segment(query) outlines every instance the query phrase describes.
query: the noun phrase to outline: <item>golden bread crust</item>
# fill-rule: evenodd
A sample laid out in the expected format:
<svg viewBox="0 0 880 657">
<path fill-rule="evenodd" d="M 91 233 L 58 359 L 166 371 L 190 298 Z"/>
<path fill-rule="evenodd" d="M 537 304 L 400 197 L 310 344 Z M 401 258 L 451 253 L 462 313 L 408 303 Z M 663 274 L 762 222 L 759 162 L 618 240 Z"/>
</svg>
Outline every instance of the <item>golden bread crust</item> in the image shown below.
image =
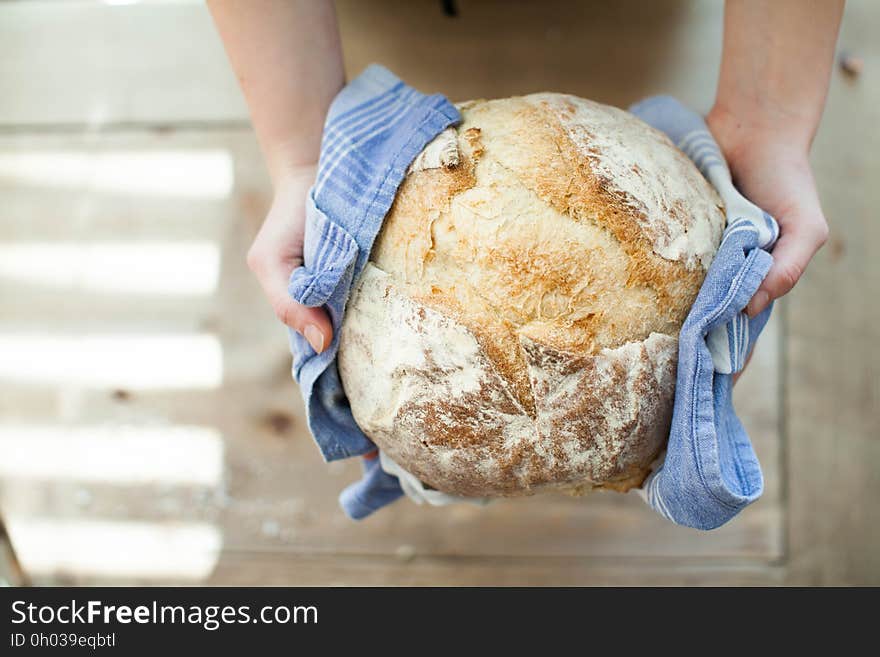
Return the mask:
<svg viewBox="0 0 880 657">
<path fill-rule="evenodd" d="M 724 219 L 718 197 L 689 160 L 661 134 L 622 111 L 559 93 L 462 104 L 463 123 L 455 130 L 459 155 L 456 166 L 412 171 L 402 185 L 373 250 L 372 258 L 348 304 L 339 357 L 340 374 L 358 426 L 399 464 L 439 491 L 468 496 L 512 496 L 550 488 L 580 490 L 603 487 L 621 490 L 640 485 L 667 437 L 674 391 L 677 335 L 719 242 Z"/>
</svg>

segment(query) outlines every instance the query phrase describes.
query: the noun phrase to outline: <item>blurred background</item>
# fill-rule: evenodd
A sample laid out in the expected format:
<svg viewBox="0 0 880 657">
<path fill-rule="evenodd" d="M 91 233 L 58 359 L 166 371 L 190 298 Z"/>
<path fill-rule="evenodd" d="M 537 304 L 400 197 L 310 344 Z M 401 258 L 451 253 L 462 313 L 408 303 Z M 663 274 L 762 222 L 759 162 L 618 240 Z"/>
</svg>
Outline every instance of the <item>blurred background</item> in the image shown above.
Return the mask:
<svg viewBox="0 0 880 657">
<path fill-rule="evenodd" d="M 8 535 L 0 537 L 0 578 L 12 583 L 117 584 L 857 584 L 880 583 L 880 286 L 880 185 L 880 3 L 849 0 L 838 46 L 864 65 L 860 72 L 835 66 L 828 105 L 812 158 L 833 236 L 796 289 L 778 308 L 736 393 L 738 407 L 760 454 L 766 481 L 766 495 L 724 528 L 707 534 L 674 526 L 649 511 L 635 495 L 597 494 L 581 499 L 546 497 L 474 507 L 418 508 L 405 499 L 359 524 L 348 520 L 335 503 L 339 490 L 360 475 L 356 461 L 324 464 L 305 426 L 299 394 L 290 377 L 286 338 L 243 260 L 270 202 L 271 190 L 236 82 L 203 3 L 185 0 L 0 2 L 0 512 Z M 712 104 L 720 50 L 722 3 L 710 0 L 646 2 L 458 0 L 458 17 L 446 16 L 437 1 L 345 0 L 337 4 L 349 76 L 377 60 L 423 91 L 444 93 L 454 100 L 559 90 L 622 106 L 652 93 L 671 93 L 704 112 Z"/>
</svg>

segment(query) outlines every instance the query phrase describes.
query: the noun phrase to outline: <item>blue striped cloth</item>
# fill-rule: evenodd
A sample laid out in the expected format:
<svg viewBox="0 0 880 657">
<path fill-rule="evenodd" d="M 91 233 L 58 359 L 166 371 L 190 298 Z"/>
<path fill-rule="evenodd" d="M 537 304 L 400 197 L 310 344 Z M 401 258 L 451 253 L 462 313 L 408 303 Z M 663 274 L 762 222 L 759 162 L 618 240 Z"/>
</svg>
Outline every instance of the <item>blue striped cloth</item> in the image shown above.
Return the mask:
<svg viewBox="0 0 880 657">
<path fill-rule="evenodd" d="M 742 311 L 773 262 L 766 250 L 779 234 L 774 220 L 735 192 L 726 164 L 701 118 L 673 99 L 660 96 L 640 103 L 632 111 L 665 132 L 694 160 L 725 201 L 728 222 L 723 241 L 692 310 L 681 330 L 677 389 L 671 434 L 664 462 L 651 474 L 642 493 L 652 508 L 676 523 L 706 529 L 723 524 L 762 493 L 761 470 L 744 430 L 737 419 L 731 401 L 731 374 L 739 370 L 770 314 L 769 308 L 751 321 Z M 326 122 L 316 182 L 308 199 L 303 265 L 292 273 L 289 292 L 301 304 L 326 307 L 334 325 L 334 340 L 319 356 L 298 333 L 290 332 L 294 374 L 306 403 L 309 425 L 326 461 L 364 454 L 376 448 L 354 423 L 336 368 L 339 330 L 349 292 L 367 260 L 374 240 L 411 161 L 441 130 L 460 121 L 458 112 L 442 95 L 425 96 L 408 87 L 383 67 L 372 66 L 342 91 L 332 105 Z M 364 460 L 364 477 L 341 492 L 340 505 L 351 518 L 363 518 L 402 495 L 398 479 L 382 469 L 380 459 Z"/>
<path fill-rule="evenodd" d="M 695 302 L 680 332 L 675 404 L 665 459 L 648 479 L 640 492 L 651 507 L 677 524 L 702 529 L 713 529 L 725 523 L 759 497 L 764 489 L 761 468 L 746 431 L 738 419 L 732 404 L 732 374 L 741 370 L 757 338 L 769 318 L 773 304 L 751 320 L 743 310 L 767 274 L 773 259 L 767 251 L 779 236 L 778 226 L 773 218 L 743 197 L 733 186 L 728 166 L 702 118 L 671 97 L 657 96 L 632 106 L 630 111 L 665 134 L 692 159 L 706 178 L 713 184 L 724 202 L 727 221 L 722 241 Z"/>
<path fill-rule="evenodd" d="M 333 342 L 320 354 L 316 354 L 305 339 L 295 331 L 288 331 L 293 359 L 293 376 L 298 382 L 305 404 L 309 427 L 326 461 L 366 454 L 376 448 L 353 420 L 339 377 L 336 362 L 343 313 L 352 285 L 366 264 L 375 239 L 410 163 L 437 134 L 461 120 L 458 110 L 442 95 L 427 96 L 408 86 L 383 67 L 373 65 L 345 87 L 331 104 L 325 124 L 316 181 L 307 199 L 303 265 L 292 272 L 288 290 L 292 298 L 306 306 L 325 306 L 333 325 Z M 403 494 L 396 478 L 383 472 L 375 460 L 365 462 L 365 478 L 340 498 L 344 510 L 354 518 L 364 517 Z"/>
</svg>

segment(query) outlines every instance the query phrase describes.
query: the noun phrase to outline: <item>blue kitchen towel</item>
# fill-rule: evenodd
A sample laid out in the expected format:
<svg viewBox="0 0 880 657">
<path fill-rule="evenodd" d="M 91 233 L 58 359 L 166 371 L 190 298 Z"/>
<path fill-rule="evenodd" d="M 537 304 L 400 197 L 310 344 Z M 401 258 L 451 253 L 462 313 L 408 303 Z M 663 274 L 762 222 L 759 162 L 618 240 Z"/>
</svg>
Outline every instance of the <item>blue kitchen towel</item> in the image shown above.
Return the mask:
<svg viewBox="0 0 880 657">
<path fill-rule="evenodd" d="M 411 162 L 435 136 L 462 118 L 456 108 L 442 95 L 427 96 L 404 84 L 387 69 L 373 64 L 334 98 L 326 119 L 316 179 L 307 199 L 303 265 L 292 272 L 288 290 L 292 298 L 306 306 L 326 307 L 333 325 L 333 342 L 320 354 L 316 354 L 305 339 L 295 331 L 289 331 L 294 373 L 304 399 L 310 429 L 325 459 L 329 461 L 368 453 L 376 448 L 354 422 L 339 377 L 336 362 L 343 313 L 351 288 L 367 261 L 374 241 Z M 367 463 L 367 477 L 359 483 L 363 491 L 341 496 L 342 507 L 353 517 L 362 517 L 402 494 L 396 478 Z M 396 488 L 396 496 L 388 493 Z"/>
<path fill-rule="evenodd" d="M 380 457 L 362 458 L 363 474 L 361 479 L 343 490 L 339 497 L 339 503 L 347 515 L 353 519 L 361 519 L 396 500 L 403 495 L 402 487 L 397 477 L 386 472 L 381 466 Z"/>
<path fill-rule="evenodd" d="M 724 524 L 763 493 L 763 480 L 760 465 L 747 434 L 736 415 L 732 402 L 732 374 L 741 370 L 772 309 L 772 305 L 751 320 L 743 310 L 764 279 L 773 261 L 768 251 L 779 235 L 776 220 L 747 200 L 734 188 L 728 166 L 702 118 L 671 97 L 659 95 L 632 106 L 629 111 L 663 132 L 695 163 L 706 178 L 713 184 L 724 202 L 727 222 L 722 241 L 695 302 L 684 323 L 679 336 L 677 382 L 674 410 L 665 458 L 639 491 L 654 510 L 678 524 L 701 529 L 712 529 Z"/>
</svg>

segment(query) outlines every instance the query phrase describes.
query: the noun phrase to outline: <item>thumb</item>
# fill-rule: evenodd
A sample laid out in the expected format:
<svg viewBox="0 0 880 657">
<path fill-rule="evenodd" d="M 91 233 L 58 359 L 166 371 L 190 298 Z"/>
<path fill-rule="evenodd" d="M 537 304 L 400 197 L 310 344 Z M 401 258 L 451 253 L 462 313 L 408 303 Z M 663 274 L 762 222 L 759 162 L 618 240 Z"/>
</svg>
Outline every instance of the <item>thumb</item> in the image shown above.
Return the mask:
<svg viewBox="0 0 880 657">
<path fill-rule="evenodd" d="M 331 324 L 326 312 L 321 308 L 304 306 L 290 298 L 285 288 L 281 295 L 276 296 L 272 304 L 275 313 L 279 320 L 302 335 L 309 343 L 316 353 L 322 353 L 332 340 L 333 333 Z"/>
<path fill-rule="evenodd" d="M 302 305 L 290 297 L 287 287 L 292 268 L 289 263 L 279 262 L 272 257 L 262 257 L 253 251 L 249 254 L 248 263 L 257 278 L 277 317 L 282 323 L 300 333 L 309 343 L 316 353 L 320 353 L 331 343 L 333 335 L 332 325 L 326 311 L 322 308 Z"/>
</svg>

